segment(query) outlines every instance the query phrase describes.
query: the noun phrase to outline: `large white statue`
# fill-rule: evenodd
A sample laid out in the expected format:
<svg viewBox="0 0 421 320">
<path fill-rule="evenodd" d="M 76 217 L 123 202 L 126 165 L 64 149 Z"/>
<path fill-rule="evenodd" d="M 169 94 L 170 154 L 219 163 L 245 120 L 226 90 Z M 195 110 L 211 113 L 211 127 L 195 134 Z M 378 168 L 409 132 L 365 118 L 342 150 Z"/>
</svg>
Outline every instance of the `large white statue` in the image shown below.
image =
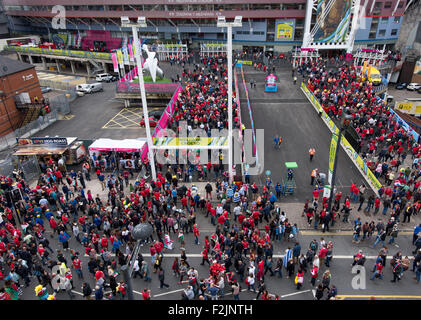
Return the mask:
<svg viewBox="0 0 421 320">
<path fill-rule="evenodd" d="M 152 78 L 153 82 L 156 82 L 156 74 L 157 74 L 161 77 L 163 77 L 163 71 L 158 66 L 158 61 L 156 57 L 155 58 L 156 52 L 150 52 L 146 44 L 142 45 L 142 50 L 146 52 L 147 56 L 147 57 L 143 65 L 143 69 L 148 70 Z"/>
</svg>

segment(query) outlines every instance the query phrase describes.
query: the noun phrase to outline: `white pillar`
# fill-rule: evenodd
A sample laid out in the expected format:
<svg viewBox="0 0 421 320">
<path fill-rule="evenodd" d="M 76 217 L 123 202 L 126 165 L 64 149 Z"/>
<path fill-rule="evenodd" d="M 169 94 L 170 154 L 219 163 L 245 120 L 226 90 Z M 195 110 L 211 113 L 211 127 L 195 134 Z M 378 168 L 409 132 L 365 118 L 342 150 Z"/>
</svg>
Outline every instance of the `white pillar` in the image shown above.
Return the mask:
<svg viewBox="0 0 421 320">
<path fill-rule="evenodd" d="M 152 139 L 151 137 L 147 105 L 143 75 L 143 71 L 141 61 L 141 50 L 139 43 L 138 35 L 136 26 L 132 26 L 132 30 L 135 48 L 136 48 L 135 53 L 135 57 L 138 70 L 138 76 L 141 95 L 143 112 L 145 123 L 147 139 L 148 147 L 148 155 L 152 173 L 152 178 L 155 182 L 156 180 L 155 162 L 154 160 Z"/>
<path fill-rule="evenodd" d="M 310 38 L 311 38 L 310 32 L 312 16 L 313 7 L 314 3 L 313 0 L 307 0 L 306 11 L 305 23 L 304 28 L 304 33 L 302 47 L 304 48 L 308 48 L 310 44 L 311 40 Z"/>
<path fill-rule="evenodd" d="M 233 184 L 233 159 L 232 140 L 233 124 L 232 117 L 233 119 L 232 102 L 232 25 L 228 25 L 227 30 L 227 52 L 228 74 L 228 144 L 229 148 L 228 149 L 228 156 L 229 178 L 229 182 Z"/>
</svg>

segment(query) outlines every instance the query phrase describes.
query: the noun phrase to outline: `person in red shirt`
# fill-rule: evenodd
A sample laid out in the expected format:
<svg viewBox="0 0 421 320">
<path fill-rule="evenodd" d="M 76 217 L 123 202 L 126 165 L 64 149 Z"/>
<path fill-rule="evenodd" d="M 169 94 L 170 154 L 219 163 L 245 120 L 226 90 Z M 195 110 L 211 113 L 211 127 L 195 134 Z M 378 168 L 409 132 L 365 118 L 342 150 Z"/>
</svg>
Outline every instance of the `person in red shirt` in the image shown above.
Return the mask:
<svg viewBox="0 0 421 320">
<path fill-rule="evenodd" d="M 202 261 L 201 265 L 205 265 L 204 264 L 206 261 L 210 267 L 210 263 L 208 257 L 208 248 L 204 247 L 203 248 L 201 255 L 202 253 Z"/>
<path fill-rule="evenodd" d="M 144 290 L 143 288 L 142 294 L 143 300 L 151 300 L 151 291 L 149 289 L 145 288 Z"/>
<path fill-rule="evenodd" d="M 83 279 L 82 265 L 82 261 L 77 257 L 74 259 L 73 259 L 72 263 L 75 270 L 78 275 L 79 279 Z"/>
<path fill-rule="evenodd" d="M 106 250 L 108 250 L 108 240 L 105 234 L 101 239 L 101 247 Z"/>
<path fill-rule="evenodd" d="M 195 239 L 195 244 L 198 245 L 199 245 L 199 238 L 198 240 L 199 234 L 199 230 L 197 226 L 197 225 L 196 223 L 193 227 L 193 232 Z"/>
</svg>

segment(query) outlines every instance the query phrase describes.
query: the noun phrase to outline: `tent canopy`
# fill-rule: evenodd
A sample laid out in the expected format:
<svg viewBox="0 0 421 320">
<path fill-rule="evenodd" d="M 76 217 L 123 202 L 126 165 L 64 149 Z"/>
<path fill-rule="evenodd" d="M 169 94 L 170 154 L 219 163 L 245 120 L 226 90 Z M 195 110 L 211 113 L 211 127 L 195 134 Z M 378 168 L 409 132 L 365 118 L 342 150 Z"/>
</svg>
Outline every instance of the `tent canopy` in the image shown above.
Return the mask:
<svg viewBox="0 0 421 320">
<path fill-rule="evenodd" d="M 117 140 L 101 138 L 97 140 L 89 146 L 89 151 L 110 151 L 133 152 L 137 152 L 141 151 L 146 142 L 141 140 L 131 139 Z"/>
</svg>

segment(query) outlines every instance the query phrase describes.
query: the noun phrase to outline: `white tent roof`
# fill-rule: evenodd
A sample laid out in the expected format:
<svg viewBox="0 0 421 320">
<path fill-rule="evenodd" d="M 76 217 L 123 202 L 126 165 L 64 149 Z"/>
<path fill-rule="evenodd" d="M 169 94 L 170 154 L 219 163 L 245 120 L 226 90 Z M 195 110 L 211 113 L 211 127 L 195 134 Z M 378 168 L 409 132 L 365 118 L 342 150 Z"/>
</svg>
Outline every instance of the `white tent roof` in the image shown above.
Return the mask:
<svg viewBox="0 0 421 320">
<path fill-rule="evenodd" d="M 115 151 L 130 152 L 141 151 L 146 142 L 141 140 L 131 139 L 117 140 L 101 138 L 97 140 L 89 146 L 89 151 Z"/>
</svg>

